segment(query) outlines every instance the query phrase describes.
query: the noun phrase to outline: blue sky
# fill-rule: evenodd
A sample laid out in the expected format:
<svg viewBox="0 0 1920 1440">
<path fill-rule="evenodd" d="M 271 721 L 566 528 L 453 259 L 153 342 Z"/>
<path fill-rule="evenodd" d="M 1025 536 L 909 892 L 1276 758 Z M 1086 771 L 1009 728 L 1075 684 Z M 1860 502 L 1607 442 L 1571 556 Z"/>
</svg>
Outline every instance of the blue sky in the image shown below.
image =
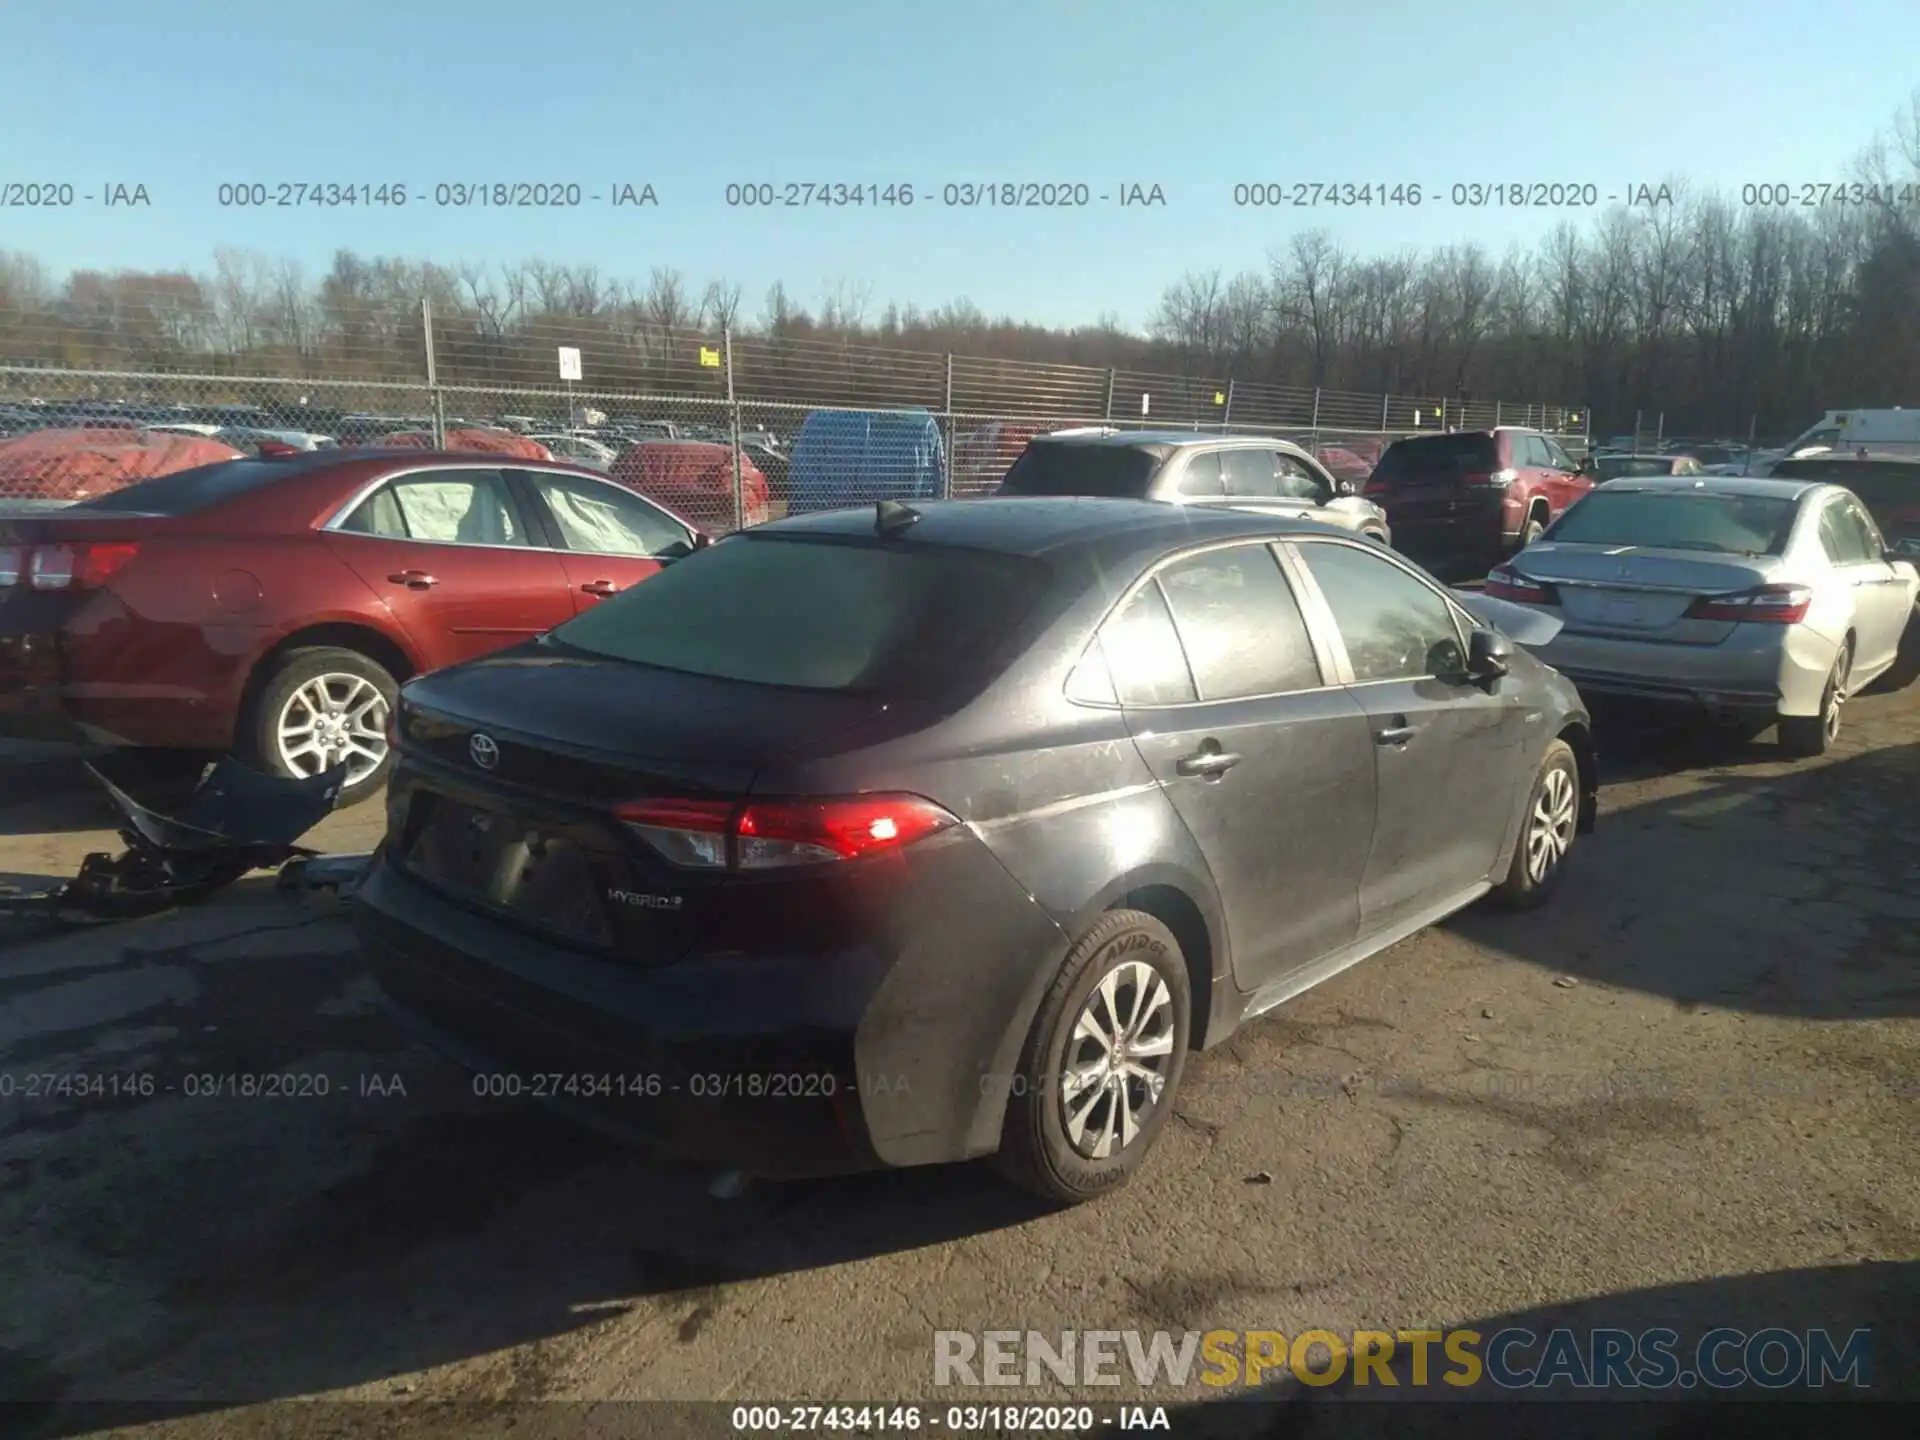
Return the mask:
<svg viewBox="0 0 1920 1440">
<path fill-rule="evenodd" d="M 1542 235 L 1561 215 L 1437 204 L 1454 183 L 1589 182 L 1604 196 L 1676 175 L 1735 191 L 1744 182 L 1844 179 L 1847 163 L 1920 84 L 1913 0 L 1607 0 L 1190 1 L 1157 7 L 1072 0 L 797 4 L 768 0 L 530 5 L 523 0 L 344 0 L 284 7 L 273 0 L 16 0 L 5 18 L 9 80 L 0 90 L 0 181 L 146 185 L 150 209 L 0 210 L 0 247 L 33 251 L 54 267 L 208 268 L 217 245 L 297 257 L 316 275 L 336 248 L 483 264 L 537 256 L 642 278 L 656 264 L 743 284 L 750 314 L 775 278 L 809 305 L 835 280 L 870 285 L 874 311 L 891 299 L 931 307 L 955 298 L 1049 324 L 1089 322 L 1105 310 L 1140 325 L 1167 284 L 1189 268 L 1257 266 L 1288 234 L 1321 225 L 1361 252 L 1476 240 L 1497 251 Z M 650 182 L 658 207 L 502 211 L 434 206 L 436 183 L 492 180 L 579 183 L 585 196 Z M 221 182 L 406 183 L 406 208 L 236 210 L 218 204 Z M 1233 186 L 1247 181 L 1422 184 L 1421 207 L 1257 210 L 1234 205 Z M 727 207 L 726 185 L 741 181 L 913 185 L 913 207 L 745 210 Z M 955 209 L 940 204 L 945 184 L 1005 180 L 1088 184 L 1086 209 Z M 1166 205 L 1123 208 L 1096 198 L 1130 184 L 1161 187 Z"/>
</svg>

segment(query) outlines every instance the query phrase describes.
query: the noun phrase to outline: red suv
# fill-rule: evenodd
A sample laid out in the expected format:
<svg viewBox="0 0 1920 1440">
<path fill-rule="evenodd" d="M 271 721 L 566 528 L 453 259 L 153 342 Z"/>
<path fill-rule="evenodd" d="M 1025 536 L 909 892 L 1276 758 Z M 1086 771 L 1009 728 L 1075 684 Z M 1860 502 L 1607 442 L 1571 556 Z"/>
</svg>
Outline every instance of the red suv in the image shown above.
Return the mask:
<svg viewBox="0 0 1920 1440">
<path fill-rule="evenodd" d="M 0 729 L 18 738 L 234 753 L 267 772 L 297 776 L 348 765 L 344 804 L 372 794 L 390 766 L 386 723 L 401 680 L 490 652 L 547 630 L 707 543 L 705 535 L 676 515 L 595 470 L 499 455 L 336 450 L 228 461 L 167 474 L 55 512 L 0 519 Z"/>
<path fill-rule="evenodd" d="M 1554 438 L 1536 431 L 1512 426 L 1485 431 L 1421 435 L 1398 440 L 1386 450 L 1363 492 L 1386 511 L 1397 550 L 1419 558 L 1454 557 L 1481 562 L 1497 559 L 1532 544 L 1550 523 L 1593 488 L 1594 481 Z"/>
</svg>

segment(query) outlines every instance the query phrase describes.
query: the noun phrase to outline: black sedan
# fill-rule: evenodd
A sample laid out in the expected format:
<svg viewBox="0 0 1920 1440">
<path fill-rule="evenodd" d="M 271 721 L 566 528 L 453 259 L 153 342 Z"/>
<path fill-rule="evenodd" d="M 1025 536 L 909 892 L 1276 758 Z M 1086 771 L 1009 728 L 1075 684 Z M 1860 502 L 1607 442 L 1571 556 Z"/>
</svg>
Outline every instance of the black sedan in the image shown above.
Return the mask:
<svg viewBox="0 0 1920 1440">
<path fill-rule="evenodd" d="M 1595 811 L 1590 723 L 1571 684 L 1485 628 L 1424 573 L 1350 533 L 1308 522 L 1099 499 L 1005 499 L 818 513 L 737 533 L 532 642 L 410 681 L 397 708 L 388 838 L 355 906 L 357 931 L 393 1008 L 430 1043 L 471 1067 L 482 1092 L 539 1095 L 608 1129 L 754 1174 L 790 1177 L 998 1156 L 1015 1179 L 1060 1202 L 1090 1199 L 1127 1179 L 1166 1122 L 1188 1052 L 1489 893 L 1521 907 L 1547 898 Z"/>
</svg>

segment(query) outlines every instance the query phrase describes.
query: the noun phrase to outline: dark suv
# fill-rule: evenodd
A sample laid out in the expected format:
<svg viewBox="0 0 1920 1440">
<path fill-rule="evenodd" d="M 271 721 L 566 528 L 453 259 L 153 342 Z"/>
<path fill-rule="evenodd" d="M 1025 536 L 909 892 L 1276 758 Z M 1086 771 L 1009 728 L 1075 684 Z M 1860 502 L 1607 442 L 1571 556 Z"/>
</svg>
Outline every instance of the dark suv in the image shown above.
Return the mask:
<svg viewBox="0 0 1920 1440">
<path fill-rule="evenodd" d="M 1385 509 L 1394 531 L 1396 547 L 1411 556 L 1495 560 L 1536 541 L 1550 523 L 1593 488 L 1593 479 L 1552 436 L 1519 427 L 1500 427 L 1489 431 L 1443 433 L 1403 438 L 1387 448 L 1363 493 Z"/>
</svg>

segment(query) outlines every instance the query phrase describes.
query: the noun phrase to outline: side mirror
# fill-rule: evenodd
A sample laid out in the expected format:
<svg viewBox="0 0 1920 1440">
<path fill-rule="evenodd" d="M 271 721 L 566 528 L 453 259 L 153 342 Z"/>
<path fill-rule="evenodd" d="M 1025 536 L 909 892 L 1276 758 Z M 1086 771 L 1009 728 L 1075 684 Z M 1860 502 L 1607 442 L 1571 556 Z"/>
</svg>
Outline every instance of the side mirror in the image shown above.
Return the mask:
<svg viewBox="0 0 1920 1440">
<path fill-rule="evenodd" d="M 712 543 L 712 537 L 704 532 L 695 531 L 691 543 L 693 550 L 698 551 L 709 547 Z"/>
<path fill-rule="evenodd" d="M 1476 682 L 1488 681 L 1508 674 L 1513 651 L 1511 642 L 1503 635 L 1489 628 L 1477 627 L 1470 633 L 1467 663 L 1467 677 Z"/>
<path fill-rule="evenodd" d="M 694 554 L 701 547 L 699 542 L 703 537 L 696 537 L 691 541 L 675 541 L 656 554 L 653 558 L 663 564 L 670 563 Z"/>
<path fill-rule="evenodd" d="M 1342 497 L 1351 496 L 1360 494 L 1360 486 L 1351 479 L 1338 479 L 1335 485 L 1335 495 Z"/>
</svg>

